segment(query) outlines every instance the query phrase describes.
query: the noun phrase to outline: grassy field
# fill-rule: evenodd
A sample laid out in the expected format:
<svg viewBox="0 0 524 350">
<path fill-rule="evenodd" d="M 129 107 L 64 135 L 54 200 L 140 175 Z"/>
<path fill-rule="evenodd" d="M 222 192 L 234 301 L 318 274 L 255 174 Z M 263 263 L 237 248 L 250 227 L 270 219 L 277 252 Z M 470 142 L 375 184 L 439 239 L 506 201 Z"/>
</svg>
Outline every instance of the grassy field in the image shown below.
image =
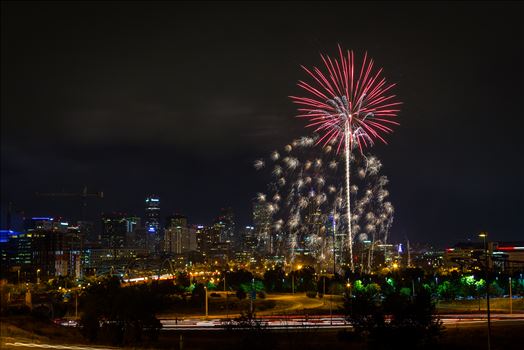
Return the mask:
<svg viewBox="0 0 524 350">
<path fill-rule="evenodd" d="M 63 327 L 52 323 L 48 321 L 39 320 L 29 316 L 10 316 L 0 318 L 0 336 L 2 344 L 7 342 L 20 341 L 26 342 L 45 343 L 59 341 L 64 344 L 74 344 L 83 340 L 78 329 L 69 327 Z"/>
<path fill-rule="evenodd" d="M 333 312 L 337 313 L 339 309 L 343 304 L 343 297 L 338 295 L 321 298 L 309 298 L 303 293 L 298 293 L 294 294 L 268 294 L 265 299 L 256 299 L 252 304 L 257 315 L 262 316 L 266 315 L 303 314 L 329 314 L 330 306 Z M 245 312 L 250 309 L 250 299 L 239 300 L 236 296 L 229 296 L 227 302 L 223 292 L 220 297 L 209 298 L 209 315 L 213 317 L 234 317 L 243 311 Z M 190 316 L 194 317 L 203 316 L 205 312 L 204 304 L 200 307 L 196 306 L 180 308 L 175 307 L 170 309 L 167 309 L 157 315 L 160 318 L 188 317 Z"/>
<path fill-rule="evenodd" d="M 441 313 L 471 313 L 486 312 L 487 304 L 485 299 L 481 299 L 479 300 L 468 300 L 445 302 L 442 301 L 437 304 L 437 310 Z M 509 298 L 492 298 L 490 301 L 490 310 L 497 313 L 509 313 L 510 309 L 509 302 Z M 512 308 L 515 313 L 519 312 L 520 313 L 524 312 L 524 298 L 512 299 Z"/>
<path fill-rule="evenodd" d="M 295 294 L 268 294 L 265 299 L 258 299 L 253 302 L 255 312 L 260 316 L 293 314 L 298 315 L 309 314 L 309 315 L 330 314 L 330 310 L 335 314 L 340 314 L 343 303 L 343 297 L 338 295 L 334 296 L 326 296 L 323 298 L 309 298 L 303 293 L 297 293 Z M 228 302 L 222 293 L 220 297 L 209 298 L 209 315 L 213 317 L 234 317 L 238 315 L 243 311 L 248 311 L 250 307 L 250 300 L 246 299 L 240 300 L 233 295 L 228 297 Z M 447 302 L 441 301 L 436 304 L 438 312 L 442 314 L 486 312 L 486 299 L 468 300 Z M 166 310 L 157 315 L 161 318 L 190 317 L 205 316 L 205 310 L 204 305 L 197 307 L 174 308 Z M 509 298 L 492 298 L 490 301 L 491 311 L 498 313 L 509 313 Z M 524 312 L 524 298 L 513 300 L 513 313 Z"/>
</svg>

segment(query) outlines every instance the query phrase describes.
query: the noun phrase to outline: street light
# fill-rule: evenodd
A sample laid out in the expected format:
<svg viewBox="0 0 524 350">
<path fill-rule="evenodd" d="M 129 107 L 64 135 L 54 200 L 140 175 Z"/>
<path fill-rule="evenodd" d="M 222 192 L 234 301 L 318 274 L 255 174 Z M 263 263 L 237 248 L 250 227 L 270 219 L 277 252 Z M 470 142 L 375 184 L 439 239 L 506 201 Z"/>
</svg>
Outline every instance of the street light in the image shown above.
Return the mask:
<svg viewBox="0 0 524 350">
<path fill-rule="evenodd" d="M 208 295 L 207 286 L 204 286 L 205 294 L 205 316 L 207 320 L 208 317 Z"/>
<path fill-rule="evenodd" d="M 37 271 L 37 285 L 39 285 L 40 281 L 39 274 L 41 271 L 41 269 L 37 269 L 36 273 Z"/>
<path fill-rule="evenodd" d="M 488 334 L 487 338 L 488 344 L 488 350 L 492 349 L 491 348 L 491 333 L 490 310 L 490 296 L 489 289 L 490 285 L 489 280 L 489 267 L 488 252 L 487 239 L 488 233 L 486 232 L 480 232 L 479 237 L 483 238 L 484 251 L 485 259 L 485 267 L 486 289 L 487 311 L 487 316 Z"/>
<path fill-rule="evenodd" d="M 323 300 L 324 298 L 323 302 L 325 305 L 326 291 L 326 279 L 325 281 L 326 276 L 324 274 L 323 276 Z"/>
<path fill-rule="evenodd" d="M 352 286 L 350 282 L 348 281 L 346 284 L 347 289 L 348 288 L 349 292 L 349 296 L 351 299 L 352 295 L 352 288 L 351 288 Z"/>
<path fill-rule="evenodd" d="M 294 294 L 295 293 L 294 280 L 295 275 L 292 270 L 292 294 Z M 299 265 L 301 264 L 297 265 L 297 270 L 295 271 L 300 271 L 303 267 L 303 265 Z"/>
</svg>

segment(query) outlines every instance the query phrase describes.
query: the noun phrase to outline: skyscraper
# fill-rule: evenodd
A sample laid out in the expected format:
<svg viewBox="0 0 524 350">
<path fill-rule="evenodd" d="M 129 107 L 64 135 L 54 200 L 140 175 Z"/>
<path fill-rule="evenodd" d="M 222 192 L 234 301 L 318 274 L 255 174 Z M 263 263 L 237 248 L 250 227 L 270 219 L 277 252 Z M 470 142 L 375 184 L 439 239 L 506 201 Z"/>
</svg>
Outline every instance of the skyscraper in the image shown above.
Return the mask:
<svg viewBox="0 0 524 350">
<path fill-rule="evenodd" d="M 124 248 L 126 243 L 127 229 L 127 224 L 126 215 L 121 213 L 111 213 L 107 214 L 102 214 L 102 230 L 101 239 L 103 247 L 109 249 L 115 249 Z"/>
<path fill-rule="evenodd" d="M 229 208 L 223 208 L 220 210 L 220 214 L 215 220 L 214 224 L 221 227 L 220 240 L 222 242 L 227 242 L 231 243 L 234 242 L 235 231 L 235 227 L 234 214 L 233 209 L 228 207 Z"/>
<path fill-rule="evenodd" d="M 245 226 L 245 228 L 241 231 L 242 233 L 241 238 L 241 243 L 242 251 L 249 254 L 252 257 L 255 253 L 257 248 L 257 244 L 258 242 L 255 233 L 254 227 L 252 226 Z"/>
<path fill-rule="evenodd" d="M 269 254 L 273 252 L 273 246 L 272 248 L 273 239 L 271 230 L 271 226 L 272 216 L 265 204 L 254 202 L 253 205 L 253 213 L 254 233 L 258 240 L 258 249 L 260 253 L 265 254 Z"/>
<path fill-rule="evenodd" d="M 68 275 L 68 269 L 69 253 L 68 245 L 65 241 L 69 223 L 58 218 L 38 217 L 34 217 L 26 221 L 27 234 L 17 236 L 17 245 L 19 250 L 15 257 L 18 262 L 26 263 L 30 261 L 30 266 L 25 267 L 35 274 L 38 269 L 42 270 L 40 276 L 51 276 Z M 24 269 L 23 265 L 20 266 Z"/>
<path fill-rule="evenodd" d="M 175 214 L 175 215 L 168 216 L 166 219 L 166 229 L 170 228 L 171 227 L 187 227 L 188 225 L 188 221 L 187 216 L 179 214 Z"/>
<path fill-rule="evenodd" d="M 191 251 L 196 251 L 197 247 L 196 230 L 193 228 L 188 226 L 188 221 L 186 216 L 176 214 L 178 215 L 169 216 L 166 221 L 166 227 L 164 235 L 164 252 L 171 254 L 178 254 L 187 253 Z"/>
<path fill-rule="evenodd" d="M 147 234 L 147 245 L 151 252 L 159 253 L 161 250 L 161 241 L 160 218 L 160 200 L 158 196 L 154 195 L 149 195 L 145 200 L 145 227 Z"/>
<path fill-rule="evenodd" d="M 131 248 L 144 248 L 141 241 L 141 218 L 136 216 L 129 216 L 125 218 L 126 222 L 126 247 Z"/>
<path fill-rule="evenodd" d="M 210 261 L 214 260 L 216 258 L 220 258 L 222 261 L 227 256 L 228 250 L 228 243 L 222 242 L 220 241 L 222 230 L 222 226 L 218 224 L 213 224 L 215 225 L 201 227 L 200 225 L 197 229 L 198 239 L 198 249 L 202 254 L 205 260 Z"/>
</svg>

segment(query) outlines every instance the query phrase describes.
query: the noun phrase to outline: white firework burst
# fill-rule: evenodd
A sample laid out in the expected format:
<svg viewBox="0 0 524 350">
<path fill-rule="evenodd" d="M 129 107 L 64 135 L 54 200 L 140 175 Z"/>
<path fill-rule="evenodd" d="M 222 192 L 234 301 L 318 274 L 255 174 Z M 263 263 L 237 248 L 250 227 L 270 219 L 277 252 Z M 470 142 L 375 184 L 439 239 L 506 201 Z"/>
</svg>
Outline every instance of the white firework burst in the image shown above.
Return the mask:
<svg viewBox="0 0 524 350">
<path fill-rule="evenodd" d="M 257 196 L 257 200 L 260 202 L 265 202 L 266 200 L 266 195 L 263 193 L 258 193 Z"/>
<path fill-rule="evenodd" d="M 344 167 L 339 164 L 345 158 L 336 152 L 332 143 L 320 149 L 312 147 L 319 138 L 298 138 L 280 150 L 273 151 L 269 156 L 272 166 L 267 172 L 271 173 L 273 179 L 268 188 L 268 197 L 264 194 L 257 195 L 259 202 L 264 202 L 272 218 L 278 215 L 278 220 L 273 220 L 271 232 L 274 249 L 271 253 L 284 255 L 289 262 L 293 261 L 297 252 L 306 252 L 319 261 L 333 261 L 332 232 L 347 232 L 347 224 L 351 221 L 352 237 L 359 241 L 359 235 L 366 234 L 369 241 L 387 242 L 387 234 L 392 222 L 394 209 L 390 202 L 385 201 L 389 194 L 385 187 L 388 181 L 385 176 L 380 176 L 381 162 L 374 156 L 368 155 L 367 158 L 356 154 L 351 157 L 352 167 L 351 206 L 352 210 L 349 221 L 346 209 L 346 196 L 344 184 Z M 256 162 L 260 169 L 266 168 L 266 162 Z M 339 255 L 337 262 L 342 263 L 345 255 Z M 346 249 L 346 245 L 340 245 L 336 251 Z M 347 242 L 346 236 L 341 242 Z M 271 198 L 271 202 L 267 202 L 267 198 Z M 365 229 L 363 233 L 361 227 Z"/>
<path fill-rule="evenodd" d="M 265 165 L 265 164 L 264 160 L 259 159 L 254 162 L 254 167 L 257 171 L 258 170 L 262 169 Z"/>
</svg>

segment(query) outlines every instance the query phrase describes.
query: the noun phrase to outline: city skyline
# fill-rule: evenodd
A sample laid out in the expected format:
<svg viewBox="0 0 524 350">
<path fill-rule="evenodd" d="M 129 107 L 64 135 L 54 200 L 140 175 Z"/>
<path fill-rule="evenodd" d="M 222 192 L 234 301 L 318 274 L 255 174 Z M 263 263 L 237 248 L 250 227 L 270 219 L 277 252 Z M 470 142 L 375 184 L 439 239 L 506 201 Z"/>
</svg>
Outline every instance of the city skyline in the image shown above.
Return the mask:
<svg viewBox="0 0 524 350">
<path fill-rule="evenodd" d="M 359 53 L 368 51 L 387 71 L 405 105 L 400 115 L 402 127 L 388 140 L 393 147 L 372 149 L 383 164 L 396 214 L 390 235 L 394 241 L 410 240 L 445 245 L 488 231 L 495 240 L 517 240 L 522 234 L 519 217 L 523 209 L 523 163 L 518 161 L 524 146 L 517 134 L 524 120 L 516 102 L 522 98 L 522 37 L 516 12 L 494 4 L 463 5 L 420 4 L 416 5 L 332 4 L 328 6 L 282 4 L 274 5 L 207 4 L 197 12 L 191 3 L 120 7 L 118 3 L 103 5 L 8 3 L 2 6 L 2 222 L 8 202 L 29 215 L 62 215 L 70 218 L 80 213 L 80 199 L 36 198 L 35 192 L 80 192 L 85 185 L 92 192 L 104 191 L 104 198 L 88 200 L 88 214 L 98 221 L 101 212 L 122 211 L 144 217 L 144 197 L 153 193 L 162 198 L 162 218 L 177 212 L 188 216 L 191 223 L 210 224 L 222 207 L 233 207 L 240 227 L 251 224 L 251 207 L 257 192 L 263 192 L 268 180 L 253 169 L 252 162 L 306 133 L 287 96 L 298 92 L 295 82 L 303 75 L 299 65 L 319 65 L 318 52 L 334 54 L 338 43 Z M 370 12 L 376 31 L 367 33 L 365 19 L 341 20 L 348 11 Z M 321 27 L 308 26 L 312 17 L 338 18 Z"/>
</svg>

